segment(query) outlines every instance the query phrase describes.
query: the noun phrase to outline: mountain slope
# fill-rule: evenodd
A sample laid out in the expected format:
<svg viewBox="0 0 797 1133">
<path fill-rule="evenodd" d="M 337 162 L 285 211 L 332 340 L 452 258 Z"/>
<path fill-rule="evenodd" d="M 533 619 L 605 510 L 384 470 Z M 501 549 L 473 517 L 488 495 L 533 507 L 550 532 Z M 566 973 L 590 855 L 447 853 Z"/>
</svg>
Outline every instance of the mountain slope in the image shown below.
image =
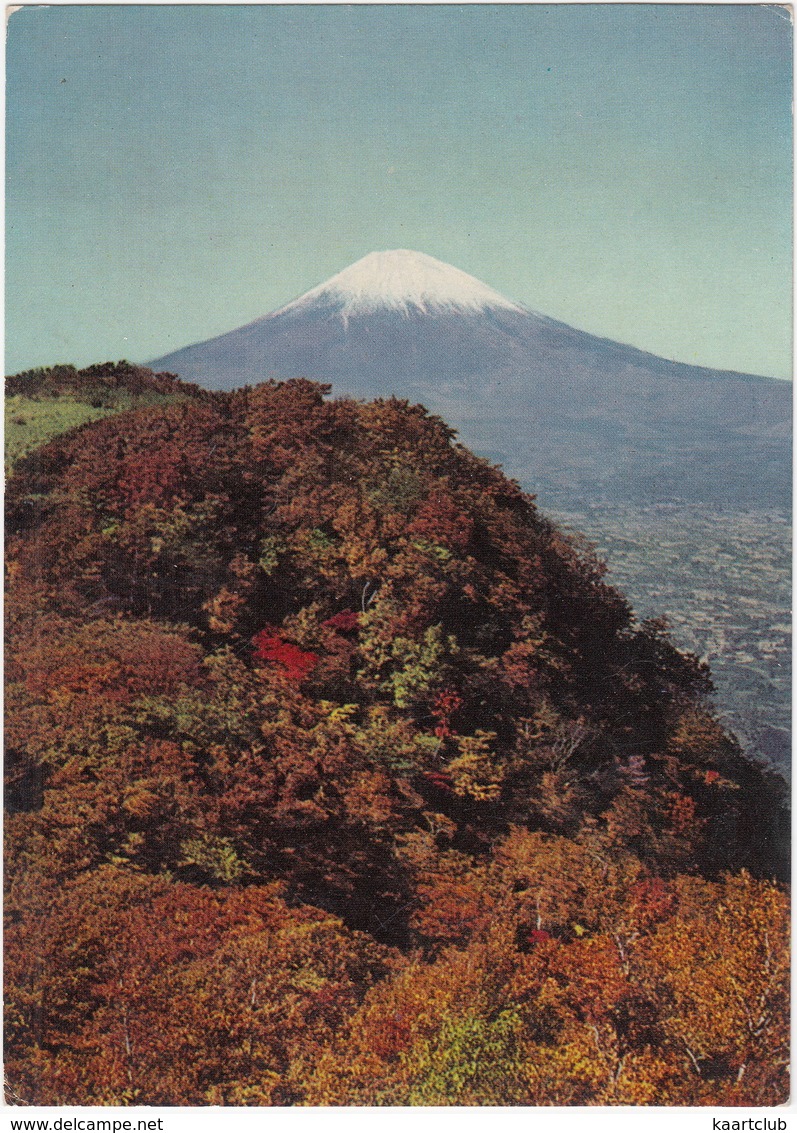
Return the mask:
<svg viewBox="0 0 797 1133">
<path fill-rule="evenodd" d="M 706 669 L 673 647 L 659 622 L 637 623 L 624 599 L 511 481 L 456 443 L 448 426 L 419 407 L 396 401 L 330 401 L 310 382 L 296 381 L 151 405 L 70 431 L 17 463 L 6 492 L 8 573 L 6 685 L 6 1065 L 10 1091 L 29 1104 L 275 1105 L 566 1104 L 778 1105 L 787 1097 L 788 901 L 782 884 L 787 846 L 784 783 L 745 758 L 705 704 Z M 761 1014 L 752 1037 L 748 1004 Z"/>
</svg>

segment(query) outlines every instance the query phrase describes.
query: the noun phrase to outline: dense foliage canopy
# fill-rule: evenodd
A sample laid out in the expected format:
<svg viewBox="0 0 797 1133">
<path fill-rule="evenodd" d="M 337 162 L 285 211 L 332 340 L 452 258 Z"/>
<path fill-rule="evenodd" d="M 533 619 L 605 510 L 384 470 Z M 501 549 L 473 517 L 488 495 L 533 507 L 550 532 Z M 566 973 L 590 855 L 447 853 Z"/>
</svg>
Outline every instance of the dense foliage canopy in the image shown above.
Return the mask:
<svg viewBox="0 0 797 1133">
<path fill-rule="evenodd" d="M 324 388 L 300 379 L 211 395 L 135 368 L 96 367 L 68 380 L 128 382 L 178 397 L 118 414 L 61 435 L 19 462 L 7 490 L 7 1071 L 16 1102 L 46 1104 L 775 1104 L 787 1098 L 786 825 L 782 782 L 745 758 L 711 713 L 706 669 L 670 644 L 664 622 L 639 623 L 589 552 L 564 537 L 500 471 L 462 449 L 444 423 L 405 401 L 327 401 Z"/>
</svg>

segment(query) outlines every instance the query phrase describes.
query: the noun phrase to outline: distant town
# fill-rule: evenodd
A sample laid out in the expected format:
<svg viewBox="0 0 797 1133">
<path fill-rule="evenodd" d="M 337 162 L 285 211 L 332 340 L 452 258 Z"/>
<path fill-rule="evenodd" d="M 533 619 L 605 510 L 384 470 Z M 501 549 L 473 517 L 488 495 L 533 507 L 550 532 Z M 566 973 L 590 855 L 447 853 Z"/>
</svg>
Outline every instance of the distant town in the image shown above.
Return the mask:
<svg viewBox="0 0 797 1133">
<path fill-rule="evenodd" d="M 709 663 L 716 690 L 714 701 L 724 723 L 735 732 L 747 753 L 770 760 L 781 771 L 788 771 L 790 751 L 790 672 L 791 622 L 790 605 L 791 531 L 788 519 L 774 510 L 731 511 L 690 504 L 653 504 L 645 506 L 600 503 L 582 510 L 553 510 L 553 514 L 566 529 L 584 534 L 610 569 L 606 579 L 628 596 L 639 618 L 666 615 L 675 642 Z"/>
</svg>

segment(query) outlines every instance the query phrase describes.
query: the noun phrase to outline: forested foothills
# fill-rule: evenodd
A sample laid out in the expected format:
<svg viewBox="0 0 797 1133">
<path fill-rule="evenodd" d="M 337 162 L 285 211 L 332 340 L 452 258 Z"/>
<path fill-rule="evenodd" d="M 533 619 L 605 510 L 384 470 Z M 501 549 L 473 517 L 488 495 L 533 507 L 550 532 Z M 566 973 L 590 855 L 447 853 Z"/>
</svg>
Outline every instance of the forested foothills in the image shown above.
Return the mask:
<svg viewBox="0 0 797 1133">
<path fill-rule="evenodd" d="M 588 550 L 568 540 L 500 470 L 466 451 L 443 421 L 404 401 L 329 400 L 327 388 L 300 379 L 215 394 L 124 364 L 14 378 L 13 395 L 97 397 L 97 388 L 146 395 L 146 401 L 61 434 L 17 460 L 6 493 L 6 1068 L 12 1105 L 775 1105 L 788 1099 L 788 820 L 783 781 L 746 757 L 711 712 L 709 672 L 670 643 L 664 620 L 639 623 Z"/>
</svg>

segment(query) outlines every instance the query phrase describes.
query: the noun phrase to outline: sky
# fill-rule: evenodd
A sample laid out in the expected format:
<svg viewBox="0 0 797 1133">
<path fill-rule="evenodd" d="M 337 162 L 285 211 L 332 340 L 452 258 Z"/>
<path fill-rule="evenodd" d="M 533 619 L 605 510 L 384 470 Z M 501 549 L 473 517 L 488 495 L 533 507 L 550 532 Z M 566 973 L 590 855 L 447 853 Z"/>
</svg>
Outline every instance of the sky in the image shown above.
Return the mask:
<svg viewBox="0 0 797 1133">
<path fill-rule="evenodd" d="M 786 378 L 791 374 L 791 24 L 785 7 L 760 4 L 199 5 L 27 6 L 9 16 L 7 58 L 6 373 L 58 362 L 143 361 L 237 327 L 284 304 L 371 251 L 410 247 L 462 268 L 516 301 L 574 326 L 678 360 Z"/>
</svg>

